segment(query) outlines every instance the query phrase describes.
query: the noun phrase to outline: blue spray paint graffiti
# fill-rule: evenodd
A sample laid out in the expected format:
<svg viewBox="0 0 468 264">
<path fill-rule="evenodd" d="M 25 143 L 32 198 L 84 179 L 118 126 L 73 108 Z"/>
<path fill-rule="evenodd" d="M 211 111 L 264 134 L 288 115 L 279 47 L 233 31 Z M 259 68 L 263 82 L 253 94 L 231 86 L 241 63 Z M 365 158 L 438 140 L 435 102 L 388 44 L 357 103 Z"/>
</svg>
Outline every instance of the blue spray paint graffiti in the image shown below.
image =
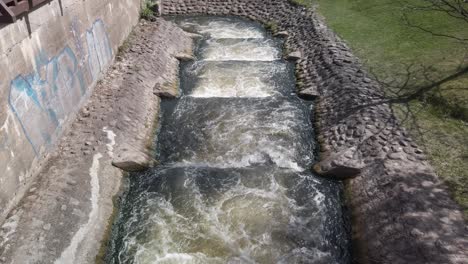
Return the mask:
<svg viewBox="0 0 468 264">
<path fill-rule="evenodd" d="M 82 32 L 81 27 L 81 21 L 76 16 L 72 21 L 70 26 L 71 28 L 71 32 L 73 36 L 74 46 L 75 44 L 76 54 L 77 56 L 80 60 L 80 64 L 81 66 L 84 62 L 86 57 L 81 39 L 80 38 L 80 32 Z"/>
<path fill-rule="evenodd" d="M 59 55 L 48 60 L 44 53 L 40 53 L 36 60 L 36 70 L 32 74 L 25 76 L 19 76 L 12 81 L 9 97 L 9 103 L 12 110 L 16 116 L 35 152 L 38 153 L 40 147 L 49 144 L 62 123 L 72 110 L 74 106 L 78 105 L 79 101 L 85 92 L 85 87 L 83 75 L 77 64 L 77 60 L 72 50 L 67 46 Z"/>
<path fill-rule="evenodd" d="M 86 32 L 86 37 L 88 46 L 89 60 L 88 60 L 90 71 L 94 81 L 98 77 L 99 73 L 103 71 L 104 69 L 112 59 L 112 51 L 106 31 L 102 20 L 96 20 L 93 25 L 92 29 Z"/>
<path fill-rule="evenodd" d="M 86 91 L 86 86 L 83 71 L 88 70 L 94 81 L 102 70 L 108 65 L 112 58 L 112 50 L 102 20 L 97 20 L 91 29 L 86 32 L 86 37 L 88 49 L 88 69 L 82 69 L 77 57 L 71 48 L 67 46 L 56 56 L 49 59 L 45 53 L 41 52 L 36 57 L 36 65 L 33 73 L 16 77 L 11 83 L 8 101 L 10 108 L 37 155 L 42 147 L 46 147 L 56 140 L 56 136 L 70 113 L 75 111 Z"/>
</svg>

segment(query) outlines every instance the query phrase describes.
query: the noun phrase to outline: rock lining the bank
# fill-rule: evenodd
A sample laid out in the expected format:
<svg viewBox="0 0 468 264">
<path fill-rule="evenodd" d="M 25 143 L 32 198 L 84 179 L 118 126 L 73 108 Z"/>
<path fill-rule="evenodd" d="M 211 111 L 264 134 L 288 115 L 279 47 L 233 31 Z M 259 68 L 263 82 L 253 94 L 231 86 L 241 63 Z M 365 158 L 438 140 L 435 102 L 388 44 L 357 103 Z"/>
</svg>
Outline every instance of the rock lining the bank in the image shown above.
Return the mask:
<svg viewBox="0 0 468 264">
<path fill-rule="evenodd" d="M 192 38 L 173 23 L 158 19 L 155 23 L 142 22 L 136 27 L 126 44 L 128 48 L 117 55 L 116 61 L 96 87 L 86 105 L 81 111 L 79 116 L 62 139 L 36 181 L 22 201 L 10 214 L 0 229 L 0 263 L 79 263 L 95 263 L 108 233 L 114 210 L 113 199 L 120 191 L 124 172 L 110 164 L 120 162 L 121 167 L 126 170 L 143 169 L 153 162 L 152 145 L 159 112 L 160 99 L 154 94 L 157 87 L 164 87 L 164 92 L 174 96 L 178 95 L 178 79 L 179 61 L 174 57 L 178 54 L 192 54 Z"/>
<path fill-rule="evenodd" d="M 393 114 L 378 83 L 371 79 L 348 47 L 331 32 L 313 11 L 285 0 L 268 1 L 260 0 L 162 0 L 160 8 L 163 15 L 234 15 L 261 22 L 277 34 L 286 37 L 286 52 L 300 52 L 301 56 L 296 59 L 298 94 L 310 99 L 318 96 L 316 112 L 316 127 L 321 148 L 321 165 L 344 165 L 340 160 L 329 160 L 333 156 L 343 158 L 340 154 L 354 148 L 356 153 L 346 158 L 346 166 L 356 169 L 346 177 L 335 168 L 329 166 L 327 172 L 335 170 L 334 175 L 324 173 L 331 178 L 355 178 L 348 181 L 349 201 L 353 214 L 353 233 L 356 256 L 358 263 L 468 263 L 468 232 L 459 206 L 449 197 L 447 189 L 440 181 L 421 150 L 400 125 Z"/>
</svg>

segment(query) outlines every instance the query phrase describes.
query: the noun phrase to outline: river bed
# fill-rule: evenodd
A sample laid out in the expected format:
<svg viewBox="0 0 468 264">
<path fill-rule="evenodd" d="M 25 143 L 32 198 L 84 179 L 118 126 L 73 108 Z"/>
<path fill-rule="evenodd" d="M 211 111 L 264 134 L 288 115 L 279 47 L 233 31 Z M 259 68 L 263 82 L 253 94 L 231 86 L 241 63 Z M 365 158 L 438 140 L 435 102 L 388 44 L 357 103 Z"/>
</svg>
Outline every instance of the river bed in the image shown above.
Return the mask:
<svg viewBox="0 0 468 264">
<path fill-rule="evenodd" d="M 122 199 L 121 210 L 115 223 L 108 258 L 109 263 L 332 263 L 350 263 L 348 220 L 343 207 L 342 184 L 317 177 L 309 171 L 315 160 L 316 145 L 311 117 L 313 103 L 300 100 L 295 93 L 294 65 L 282 59 L 282 40 L 273 37 L 259 24 L 235 18 L 205 17 L 179 17 L 171 19 L 187 31 L 203 35 L 197 46 L 196 61 L 181 64 L 181 99 L 163 101 L 160 128 L 155 144 L 160 165 L 145 172 L 131 175 L 128 191 Z"/>
</svg>

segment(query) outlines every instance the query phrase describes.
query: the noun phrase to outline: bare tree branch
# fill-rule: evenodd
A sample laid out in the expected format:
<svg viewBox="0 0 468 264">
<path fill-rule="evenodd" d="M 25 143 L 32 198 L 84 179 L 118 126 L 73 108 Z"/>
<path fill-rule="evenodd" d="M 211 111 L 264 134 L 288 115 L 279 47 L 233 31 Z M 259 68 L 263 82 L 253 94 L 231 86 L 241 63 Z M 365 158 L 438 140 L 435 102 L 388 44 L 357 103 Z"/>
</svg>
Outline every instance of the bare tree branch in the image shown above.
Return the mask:
<svg viewBox="0 0 468 264">
<path fill-rule="evenodd" d="M 403 14 L 403 18 L 407 26 L 417 29 L 430 34 L 434 36 L 443 37 L 454 39 L 460 41 L 468 41 L 468 38 L 458 37 L 458 36 L 441 33 L 434 32 L 422 26 L 412 23 L 409 19 L 407 14 Z"/>
<path fill-rule="evenodd" d="M 434 36 L 443 37 L 454 39 L 460 41 L 468 42 L 468 37 L 464 36 L 460 36 L 438 32 L 435 32 L 421 25 L 412 22 L 409 18 L 409 13 L 413 13 L 415 12 L 422 11 L 441 12 L 453 18 L 461 20 L 462 22 L 466 22 L 468 27 L 468 4 L 463 0 L 425 0 L 423 4 L 418 5 L 413 3 L 405 2 L 402 4 L 405 11 L 402 16 L 407 26 L 417 29 L 430 34 Z"/>
</svg>

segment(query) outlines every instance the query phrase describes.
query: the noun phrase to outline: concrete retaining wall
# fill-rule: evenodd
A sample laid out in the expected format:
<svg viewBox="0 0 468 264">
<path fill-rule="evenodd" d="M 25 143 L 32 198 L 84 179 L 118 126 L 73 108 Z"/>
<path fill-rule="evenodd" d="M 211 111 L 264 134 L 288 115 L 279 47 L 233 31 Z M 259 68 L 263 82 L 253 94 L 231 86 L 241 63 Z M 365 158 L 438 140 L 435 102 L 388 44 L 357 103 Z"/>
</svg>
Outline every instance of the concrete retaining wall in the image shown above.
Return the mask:
<svg viewBox="0 0 468 264">
<path fill-rule="evenodd" d="M 162 13 L 168 15 L 232 15 L 245 17 L 262 23 L 286 36 L 286 49 L 302 56 L 297 62 L 298 94 L 318 95 L 316 114 L 317 133 L 321 149 L 319 162 L 315 169 L 327 177 L 344 179 L 358 176 L 346 182 L 350 192 L 348 201 L 353 213 L 353 232 L 356 263 L 468 263 L 468 233 L 460 209 L 449 196 L 446 188 L 440 181 L 423 153 L 399 125 L 381 88 L 362 68 L 357 58 L 352 55 L 349 48 L 326 27 L 313 11 L 294 4 L 287 0 L 162 0 Z"/>
<path fill-rule="evenodd" d="M 140 0 L 102 0 L 96 1 L 62 0 L 51 2 L 30 13 L 24 18 L 13 24 L 0 25 L 0 208 L 0 223 L 11 208 L 21 197 L 34 178 L 48 154 L 81 105 L 85 100 L 105 69 L 111 64 L 118 48 L 127 37 L 139 18 Z"/>
</svg>

